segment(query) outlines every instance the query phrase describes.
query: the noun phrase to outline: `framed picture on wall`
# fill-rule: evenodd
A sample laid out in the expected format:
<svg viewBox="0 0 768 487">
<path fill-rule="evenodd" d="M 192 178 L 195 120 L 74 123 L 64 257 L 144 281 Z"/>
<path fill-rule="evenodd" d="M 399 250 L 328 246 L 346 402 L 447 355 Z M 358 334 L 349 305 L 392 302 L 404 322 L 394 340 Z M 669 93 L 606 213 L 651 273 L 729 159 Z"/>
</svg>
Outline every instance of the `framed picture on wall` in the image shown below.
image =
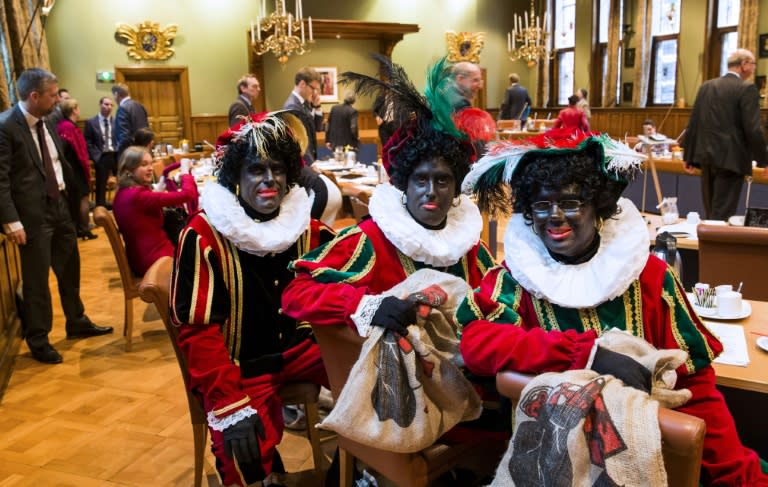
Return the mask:
<svg viewBox="0 0 768 487">
<path fill-rule="evenodd" d="M 768 34 L 760 34 L 759 37 L 759 50 L 758 50 L 760 58 L 764 58 L 768 57 Z"/>
<path fill-rule="evenodd" d="M 632 102 L 633 88 L 633 83 L 631 82 L 625 82 L 622 86 L 622 101 L 625 102 Z"/>
<path fill-rule="evenodd" d="M 321 102 L 338 102 L 337 69 L 336 67 L 313 67 L 319 73 L 321 78 L 320 97 Z"/>
<path fill-rule="evenodd" d="M 627 48 L 625 52 L 625 65 L 624 63 L 625 68 L 634 68 L 635 62 L 635 48 Z"/>
</svg>

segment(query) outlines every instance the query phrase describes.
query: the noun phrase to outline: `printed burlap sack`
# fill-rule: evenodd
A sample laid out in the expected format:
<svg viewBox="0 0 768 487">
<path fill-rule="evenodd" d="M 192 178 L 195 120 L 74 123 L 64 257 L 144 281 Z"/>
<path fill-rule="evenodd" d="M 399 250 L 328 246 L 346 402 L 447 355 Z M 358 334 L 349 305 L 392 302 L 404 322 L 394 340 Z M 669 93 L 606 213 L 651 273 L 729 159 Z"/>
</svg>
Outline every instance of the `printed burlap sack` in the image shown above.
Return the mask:
<svg viewBox="0 0 768 487">
<path fill-rule="evenodd" d="M 600 376 L 592 370 L 574 370 L 561 373 L 548 373 L 537 376 L 524 388 L 515 412 L 516 422 L 511 442 L 497 470 L 492 486 L 502 487 L 513 486 L 521 487 L 546 486 L 560 487 L 625 486 L 662 486 L 668 484 L 661 449 L 661 438 L 658 422 L 658 403 L 642 392 L 626 386 L 611 376 Z"/>
<path fill-rule="evenodd" d="M 651 372 L 651 397 L 659 402 L 662 407 L 675 408 L 685 404 L 691 397 L 690 391 L 686 389 L 674 390 L 677 378 L 676 369 L 688 359 L 688 353 L 679 349 L 657 349 L 650 343 L 623 330 L 612 328 L 605 332 L 596 340 L 595 345 L 630 357 L 638 362 Z M 591 368 L 595 350 L 594 348 L 585 368 Z"/>
<path fill-rule="evenodd" d="M 454 311 L 469 289 L 467 283 L 453 276 L 433 270 L 420 270 L 384 294 L 405 298 L 416 294 L 417 302 L 422 303 L 417 314 L 417 323 L 408 327 L 408 337 L 403 337 L 377 326 L 373 327 L 350 374 L 333 410 L 318 427 L 336 432 L 359 443 L 385 450 L 407 453 L 419 451 L 431 445 L 443 434 L 461 421 L 476 419 L 481 414 L 481 400 L 458 366 L 462 363 L 458 348 L 457 327 L 453 320 Z"/>
</svg>

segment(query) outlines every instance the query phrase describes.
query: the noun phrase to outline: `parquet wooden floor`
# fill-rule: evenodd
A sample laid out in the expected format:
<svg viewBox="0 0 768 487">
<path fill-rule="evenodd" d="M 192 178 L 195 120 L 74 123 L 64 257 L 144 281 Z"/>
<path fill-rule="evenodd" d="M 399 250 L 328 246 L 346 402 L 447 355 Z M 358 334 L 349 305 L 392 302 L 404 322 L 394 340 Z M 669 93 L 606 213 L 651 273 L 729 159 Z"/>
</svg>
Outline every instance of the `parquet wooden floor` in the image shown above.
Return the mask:
<svg viewBox="0 0 768 487">
<path fill-rule="evenodd" d="M 64 357 L 64 364 L 44 365 L 32 359 L 25 344 L 21 345 L 12 376 L 0 406 L 0 487 L 43 486 L 193 486 L 193 443 L 184 387 L 172 348 L 158 314 L 152 305 L 136 300 L 133 351 L 125 352 L 123 334 L 123 295 L 118 272 L 106 235 L 97 227 L 98 239 L 80 243 L 82 273 L 81 294 L 87 313 L 96 324 L 114 326 L 115 334 L 79 340 L 65 340 L 64 320 L 58 301 L 55 279 L 51 274 L 51 290 L 54 297 L 54 328 L 49 340 Z M 279 448 L 288 472 L 289 486 L 316 486 L 312 473 L 313 465 L 309 443 L 301 433 L 287 431 Z M 203 486 L 220 486 L 211 452 L 207 452 Z M 327 456 L 333 453 L 335 440 L 322 443 Z"/>
</svg>

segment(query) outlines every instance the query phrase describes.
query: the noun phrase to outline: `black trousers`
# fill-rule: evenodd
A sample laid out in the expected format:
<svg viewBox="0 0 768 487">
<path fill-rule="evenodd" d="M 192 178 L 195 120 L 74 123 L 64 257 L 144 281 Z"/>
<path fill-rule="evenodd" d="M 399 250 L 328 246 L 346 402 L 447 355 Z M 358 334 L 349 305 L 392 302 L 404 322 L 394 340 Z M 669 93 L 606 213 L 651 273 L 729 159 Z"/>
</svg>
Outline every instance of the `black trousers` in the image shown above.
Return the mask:
<svg viewBox="0 0 768 487">
<path fill-rule="evenodd" d="M 702 197 L 706 215 L 706 219 L 722 220 L 726 220 L 735 214 L 738 206 L 738 200 L 740 196 L 744 181 L 744 176 L 740 174 L 724 169 L 711 166 L 704 163 L 701 168 L 702 172 L 701 179 Z"/>
<path fill-rule="evenodd" d="M 97 206 L 104 206 L 106 202 L 106 184 L 110 174 L 117 175 L 117 160 L 115 152 L 107 152 L 102 154 L 100 160 L 94 163 L 95 173 L 95 202 Z"/>
<path fill-rule="evenodd" d="M 48 343 L 48 335 L 52 328 L 52 303 L 48 280 L 51 267 L 57 279 L 60 299 L 67 322 L 83 317 L 84 307 L 80 297 L 80 263 L 75 226 L 70 215 L 66 196 L 62 193 L 58 199 L 47 202 L 44 209 L 46 213 L 43 223 L 39 229 L 25 229 L 27 236 L 27 244 L 19 246 L 21 261 L 23 302 L 21 312 L 25 338 L 30 348 L 36 348 Z"/>
</svg>

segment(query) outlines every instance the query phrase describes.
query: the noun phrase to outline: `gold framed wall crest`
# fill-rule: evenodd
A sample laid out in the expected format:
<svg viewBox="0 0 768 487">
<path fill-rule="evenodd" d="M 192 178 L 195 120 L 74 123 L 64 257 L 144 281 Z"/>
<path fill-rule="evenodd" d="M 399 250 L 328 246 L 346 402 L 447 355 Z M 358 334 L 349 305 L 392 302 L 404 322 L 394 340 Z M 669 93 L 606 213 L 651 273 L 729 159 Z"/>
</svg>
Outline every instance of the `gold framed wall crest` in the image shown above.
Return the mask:
<svg viewBox="0 0 768 487">
<path fill-rule="evenodd" d="M 479 32 L 475 33 L 469 32 L 461 32 L 457 33 L 452 31 L 446 31 L 446 37 L 448 56 L 448 61 L 453 63 L 460 62 L 471 62 L 477 64 L 479 63 L 479 56 L 484 46 L 484 42 L 485 32 Z"/>
<path fill-rule="evenodd" d="M 127 24 L 119 24 L 116 29 L 115 37 L 118 42 L 128 45 L 129 49 L 127 51 L 128 56 L 137 60 L 145 60 L 149 59 L 160 60 L 164 60 L 169 58 L 175 53 L 173 48 L 170 47 L 175 39 L 177 28 L 177 24 L 171 24 L 163 29 L 160 28 L 159 23 L 146 20 L 143 22 L 134 26 Z"/>
</svg>

